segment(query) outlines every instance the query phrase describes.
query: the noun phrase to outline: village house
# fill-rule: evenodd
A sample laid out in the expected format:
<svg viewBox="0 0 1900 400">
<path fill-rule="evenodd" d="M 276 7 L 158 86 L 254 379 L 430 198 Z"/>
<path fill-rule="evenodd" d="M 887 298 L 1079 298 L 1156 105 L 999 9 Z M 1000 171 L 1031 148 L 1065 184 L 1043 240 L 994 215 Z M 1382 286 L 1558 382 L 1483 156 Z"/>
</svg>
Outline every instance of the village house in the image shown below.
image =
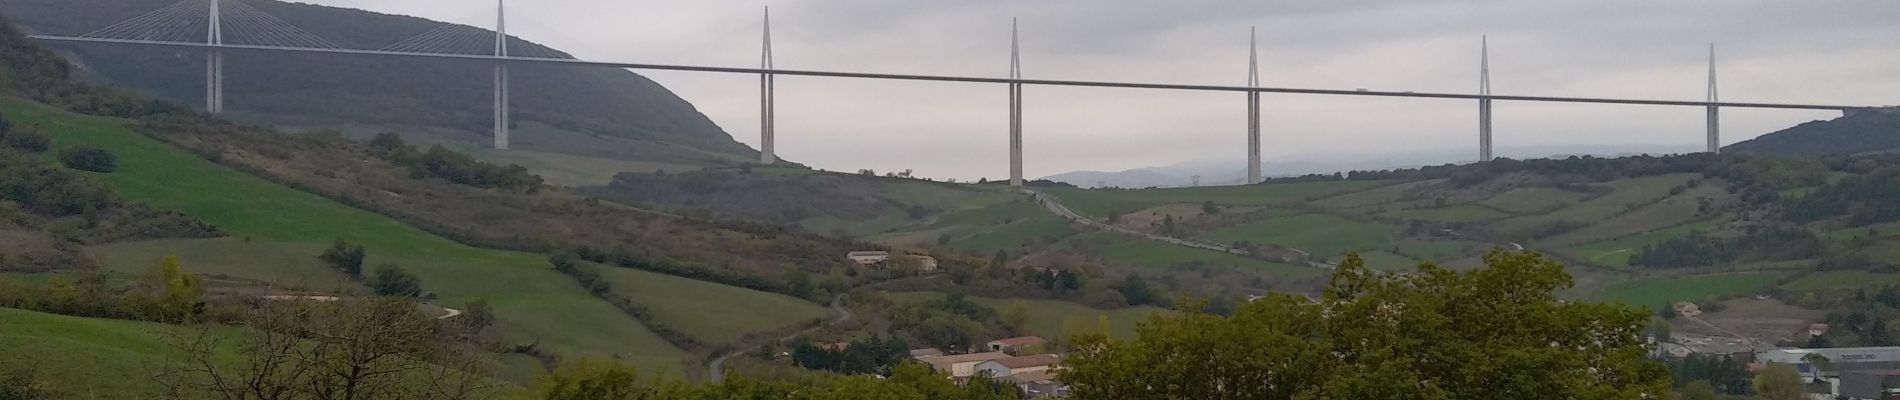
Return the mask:
<svg viewBox="0 0 1900 400">
<path fill-rule="evenodd" d="M 915 358 L 929 364 L 938 373 L 947 373 L 959 384 L 966 382 L 976 373 L 976 365 L 982 362 L 999 359 L 1011 358 L 1012 356 L 999 352 L 985 352 L 955 355 L 925 356 Z"/>
<path fill-rule="evenodd" d="M 882 263 L 888 260 L 890 256 L 889 252 L 883 251 L 851 251 L 846 256 L 847 260 L 855 263 L 859 265 L 874 265 Z"/>
<path fill-rule="evenodd" d="M 917 264 L 919 272 L 934 272 L 939 269 L 938 260 L 933 257 L 925 255 L 910 255 L 909 257 L 913 258 Z"/>
<path fill-rule="evenodd" d="M 1030 398 L 1035 398 L 1055 396 L 1066 396 L 1069 388 L 1058 379 L 1054 370 L 1035 372 L 1019 373 L 1006 378 L 1009 382 L 1015 385 Z"/>
<path fill-rule="evenodd" d="M 1043 352 L 1046 341 L 1042 338 L 1035 336 L 1026 336 L 1024 337 L 1017 337 L 994 340 L 987 343 L 986 347 L 991 351 L 1003 352 L 1015 356 L 1031 355 Z"/>
<path fill-rule="evenodd" d="M 1047 354 L 987 360 L 979 363 L 974 367 L 976 374 L 988 373 L 990 377 L 999 378 L 1010 377 L 1019 374 L 1049 371 L 1057 366 L 1060 362 L 1059 356 Z"/>
</svg>

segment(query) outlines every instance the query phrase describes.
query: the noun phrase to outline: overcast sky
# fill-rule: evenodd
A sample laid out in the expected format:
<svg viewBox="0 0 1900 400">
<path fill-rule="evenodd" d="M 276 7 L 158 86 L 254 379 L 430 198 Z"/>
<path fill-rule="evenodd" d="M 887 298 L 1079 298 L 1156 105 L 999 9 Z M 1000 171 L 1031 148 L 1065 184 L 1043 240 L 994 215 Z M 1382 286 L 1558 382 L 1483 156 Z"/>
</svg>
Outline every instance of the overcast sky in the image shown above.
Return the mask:
<svg viewBox="0 0 1900 400">
<path fill-rule="evenodd" d="M 1245 84 L 1248 27 L 1258 27 L 1263 85 L 1284 87 L 1449 92 L 1476 91 L 1480 36 L 1490 36 L 1494 94 L 1700 100 L 1704 96 L 1708 44 L 1717 43 L 1723 101 L 1852 104 L 1900 104 L 1900 1 L 1871 0 L 1822 2 L 1743 0 L 1338 1 L 970 0 L 792 0 L 756 1 L 517 0 L 510 5 L 510 33 L 593 60 L 725 66 L 758 66 L 762 7 L 772 6 L 777 68 L 996 77 L 1007 75 L 1010 18 L 1021 17 L 1026 78 L 1226 85 Z M 778 140 L 781 157 L 832 170 L 904 170 L 935 177 L 1001 177 L 1007 174 L 1007 89 L 1000 85 L 902 82 L 781 77 L 778 88 Z M 1033 177 L 1077 170 L 1117 170 L 1203 159 L 1239 159 L 1245 155 L 1245 100 L 1243 94 L 1110 89 L 1030 87 L 1025 93 L 1026 170 Z M 1270 161 L 1460 148 L 1476 153 L 1476 102 L 1470 101 L 1267 94 L 1264 100 L 1265 154 Z M 1519 103 L 1497 104 L 1497 144 L 1505 157 L 1513 147 L 1588 144 L 1698 144 L 1703 139 L 1701 108 Z M 753 76 L 642 71 L 693 103 L 740 141 L 756 147 L 759 140 L 758 81 Z M 482 26 L 493 25 L 492 2 L 477 0 L 303 0 Z M 1836 113 L 1730 109 L 1723 112 L 1724 144 Z"/>
</svg>

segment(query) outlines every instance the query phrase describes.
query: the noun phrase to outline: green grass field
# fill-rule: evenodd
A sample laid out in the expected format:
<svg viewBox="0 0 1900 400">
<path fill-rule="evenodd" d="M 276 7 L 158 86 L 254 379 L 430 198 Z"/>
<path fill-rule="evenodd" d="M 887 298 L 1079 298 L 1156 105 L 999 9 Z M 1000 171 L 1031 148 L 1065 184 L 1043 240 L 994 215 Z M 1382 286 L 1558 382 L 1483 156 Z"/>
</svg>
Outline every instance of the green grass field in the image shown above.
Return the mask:
<svg viewBox="0 0 1900 400">
<path fill-rule="evenodd" d="M 1526 215 L 1541 213 L 1550 210 L 1569 206 L 1583 201 L 1593 196 L 1589 194 L 1546 187 L 1529 187 L 1508 190 L 1479 203 L 1509 212 Z"/>
<path fill-rule="evenodd" d="M 1510 217 L 1513 215 L 1483 206 L 1471 205 L 1457 205 L 1440 208 L 1426 208 L 1402 210 L 1393 210 L 1382 213 L 1374 214 L 1375 217 L 1391 218 L 1405 220 L 1415 220 L 1439 222 L 1473 222 L 1493 220 Z"/>
<path fill-rule="evenodd" d="M 682 354 L 627 315 L 585 292 L 573 280 L 550 269 L 543 255 L 483 249 L 463 245 L 368 211 L 354 208 L 310 193 L 294 190 L 202 159 L 148 137 L 130 131 L 123 120 L 72 114 L 34 103 L 4 97 L 0 107 L 16 125 L 37 125 L 61 148 L 91 146 L 105 149 L 118 156 L 119 168 L 116 173 L 92 175 L 124 196 L 163 209 L 180 211 L 214 225 L 230 235 L 256 240 L 297 244 L 327 244 L 337 237 L 368 245 L 370 258 L 366 264 L 398 263 L 421 278 L 424 289 L 440 295 L 442 304 L 453 305 L 484 297 L 494 306 L 504 332 L 522 340 L 535 340 L 560 353 L 574 355 L 617 355 L 648 370 L 676 370 Z"/>
<path fill-rule="evenodd" d="M 1329 258 L 1343 254 L 1347 251 L 1389 249 L 1392 244 L 1392 235 L 1398 229 L 1391 225 L 1360 222 L 1325 214 L 1307 214 L 1293 217 L 1271 219 L 1252 223 L 1216 229 L 1199 235 L 1201 239 L 1224 243 L 1243 241 L 1254 243 L 1272 243 L 1304 250 L 1319 258 Z"/>
<path fill-rule="evenodd" d="M 190 332 L 188 328 L 162 324 L 64 316 L 12 309 L 0 308 L 0 369 L 30 369 L 59 392 L 69 398 L 163 398 L 162 386 L 150 377 L 181 355 L 165 339 Z M 223 330 L 234 335 L 236 330 Z"/>
<path fill-rule="evenodd" d="M 1777 276 L 1771 273 L 1751 272 L 1747 273 L 1729 273 L 1681 277 L 1640 279 L 1621 282 L 1606 287 L 1599 296 L 1600 300 L 1640 306 L 1652 309 L 1677 301 L 1693 301 L 1707 298 L 1749 294 L 1771 283 Z"/>
<path fill-rule="evenodd" d="M 1799 292 L 1842 290 L 1849 290 L 1896 285 L 1900 285 L 1900 274 L 1892 273 L 1879 273 L 1864 271 L 1815 271 L 1782 285 L 1782 287 L 1789 290 Z"/>
<path fill-rule="evenodd" d="M 1695 231 L 1710 231 L 1727 222 L 1727 219 L 1712 219 L 1680 225 L 1608 240 L 1571 247 L 1571 251 L 1587 261 L 1599 265 L 1615 267 L 1628 267 L 1630 258 L 1645 246 L 1688 235 Z"/>
<path fill-rule="evenodd" d="M 968 251 L 987 254 L 999 250 L 1016 248 L 1030 242 L 1047 238 L 1061 239 L 1075 234 L 1070 228 L 1070 222 L 1054 215 L 1036 203 L 1011 195 L 1013 197 L 984 200 L 974 203 L 998 201 L 993 205 L 951 211 L 938 216 L 934 222 L 918 229 L 871 236 L 869 240 L 922 243 L 933 243 L 941 236 L 950 236 L 948 246 Z"/>
<path fill-rule="evenodd" d="M 1695 178 L 1699 174 L 1672 174 L 1619 180 L 1608 184 L 1612 189 L 1611 193 L 1546 214 L 1507 219 L 1490 224 L 1489 229 L 1510 235 L 1520 235 L 1550 223 L 1561 221 L 1585 223 L 1595 223 L 1629 211 L 1631 206 L 1652 203 L 1669 195 L 1670 190 Z"/>
<path fill-rule="evenodd" d="M 1421 262 L 1412 258 L 1386 251 L 1371 251 L 1358 254 L 1368 267 L 1375 270 L 1400 272 L 1407 271 L 1415 271 Z M 1331 259 L 1330 262 L 1338 263 L 1344 260 L 1344 256 Z"/>
<path fill-rule="evenodd" d="M 1002 312 L 1014 302 L 1022 301 L 1030 317 L 1027 329 L 1031 334 L 1053 340 L 1063 337 L 1063 320 L 1073 317 L 1085 320 L 1092 324 L 1098 324 L 1102 318 L 1107 317 L 1110 336 L 1122 339 L 1134 339 L 1136 325 L 1155 313 L 1171 313 L 1171 310 L 1148 306 L 1131 307 L 1114 310 L 1103 310 L 1091 308 L 1077 303 L 1055 300 L 1003 299 L 969 296 L 968 300 Z M 900 302 L 921 301 L 928 299 L 941 299 L 946 294 L 937 292 L 891 292 L 892 298 Z"/>
<path fill-rule="evenodd" d="M 208 276 L 224 276 L 273 283 L 284 289 L 335 292 L 350 292 L 363 287 L 338 270 L 316 259 L 327 246 L 322 244 L 254 241 L 247 241 L 237 238 L 218 238 L 214 239 L 170 239 L 118 243 L 88 248 L 106 269 L 135 277 L 149 270 L 167 255 L 177 255 L 187 271 Z"/>
<path fill-rule="evenodd" d="M 1188 203 L 1199 204 L 1209 201 L 1222 205 L 1264 205 L 1299 201 L 1310 197 L 1359 191 L 1387 184 L 1385 181 L 1334 181 L 1278 184 L 1182 188 L 1125 190 L 1091 190 L 1067 188 L 1053 188 L 1046 191 L 1059 198 L 1062 203 L 1077 213 L 1092 217 L 1105 217 L 1112 213 L 1126 213 L 1168 204 Z"/>
<path fill-rule="evenodd" d="M 783 295 L 735 287 L 627 268 L 599 266 L 599 270 L 612 284 L 616 294 L 628 297 L 651 310 L 656 319 L 710 345 L 732 343 L 748 333 L 768 331 L 810 320 L 828 317 L 832 314 L 827 308 L 807 301 Z"/>
<path fill-rule="evenodd" d="M 1540 240 L 1540 244 L 1567 246 L 1598 241 L 1677 226 L 1690 222 L 1700 215 L 1702 199 L 1716 200 L 1731 196 L 1725 189 L 1717 185 L 1702 185 L 1685 192 L 1665 198 L 1655 203 L 1644 205 L 1636 209 L 1551 238 Z"/>
<path fill-rule="evenodd" d="M 1415 258 L 1440 262 L 1448 262 L 1467 257 L 1466 251 L 1481 243 L 1463 240 L 1424 240 L 1407 238 L 1398 241 L 1395 245 L 1401 254 Z"/>
<path fill-rule="evenodd" d="M 1344 210 L 1366 208 L 1399 201 L 1411 190 L 1415 188 L 1440 182 L 1440 180 L 1401 183 L 1382 186 L 1361 191 L 1353 192 L 1311 201 L 1308 205 L 1333 210 Z"/>
<path fill-rule="evenodd" d="M 1108 259 L 1150 268 L 1169 268 L 1196 261 L 1214 265 L 1230 266 L 1243 269 L 1253 269 L 1288 277 L 1307 277 L 1320 275 L 1323 271 L 1316 269 L 1213 251 L 1191 248 L 1132 237 L 1110 232 L 1095 232 L 1077 235 L 1070 242 L 1091 250 Z"/>
</svg>

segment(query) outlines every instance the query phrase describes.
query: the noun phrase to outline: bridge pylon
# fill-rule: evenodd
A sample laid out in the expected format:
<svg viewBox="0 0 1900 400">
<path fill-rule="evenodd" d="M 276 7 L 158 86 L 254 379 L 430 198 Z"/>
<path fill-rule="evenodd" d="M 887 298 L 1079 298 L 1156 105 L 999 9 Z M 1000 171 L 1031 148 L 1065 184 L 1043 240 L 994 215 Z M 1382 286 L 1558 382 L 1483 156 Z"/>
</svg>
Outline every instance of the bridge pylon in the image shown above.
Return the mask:
<svg viewBox="0 0 1900 400">
<path fill-rule="evenodd" d="M 1257 184 L 1263 182 L 1261 148 L 1261 94 L 1257 91 L 1248 91 L 1247 96 L 1248 101 L 1247 170 L 1247 184 Z M 1250 27 L 1249 54 L 1248 88 L 1259 88 L 1259 82 L 1257 48 L 1257 30 Z"/>
<path fill-rule="evenodd" d="M 1481 60 L 1479 100 L 1479 162 L 1488 162 L 1494 160 L 1493 145 L 1493 120 L 1491 90 L 1488 58 L 1488 37 L 1481 37 Z"/>
<path fill-rule="evenodd" d="M 1016 20 L 1012 18 L 1010 81 L 1009 85 L 1010 91 L 1010 181 L 1012 187 L 1020 187 L 1024 186 L 1023 169 L 1023 151 L 1022 132 L 1023 122 L 1022 99 L 1023 85 L 1021 79 L 1019 35 Z"/>
<path fill-rule="evenodd" d="M 1711 43 L 1709 49 L 1709 63 L 1707 97 L 1709 104 L 1706 108 L 1707 126 L 1707 152 L 1719 154 L 1721 149 L 1720 134 L 1720 124 L 1718 99 L 1715 45 Z"/>
<path fill-rule="evenodd" d="M 222 113 L 224 109 L 224 58 L 222 50 L 212 47 L 207 50 L 206 108 L 206 112 L 212 114 Z M 213 46 L 223 46 L 223 36 L 221 18 L 221 0 L 209 0 L 206 44 Z"/>
<path fill-rule="evenodd" d="M 778 159 L 775 152 L 775 76 L 771 71 L 774 67 L 769 7 L 767 5 L 764 12 L 762 56 L 761 61 L 761 127 L 760 164 L 771 165 L 776 163 Z"/>
<path fill-rule="evenodd" d="M 498 150 L 505 150 L 509 148 L 511 127 L 509 97 L 508 91 L 509 85 L 509 70 L 506 61 L 498 61 L 494 68 L 494 120 L 493 147 Z M 497 0 L 497 19 L 494 55 L 499 58 L 508 58 L 508 37 L 506 31 L 506 25 L 504 0 Z"/>
</svg>

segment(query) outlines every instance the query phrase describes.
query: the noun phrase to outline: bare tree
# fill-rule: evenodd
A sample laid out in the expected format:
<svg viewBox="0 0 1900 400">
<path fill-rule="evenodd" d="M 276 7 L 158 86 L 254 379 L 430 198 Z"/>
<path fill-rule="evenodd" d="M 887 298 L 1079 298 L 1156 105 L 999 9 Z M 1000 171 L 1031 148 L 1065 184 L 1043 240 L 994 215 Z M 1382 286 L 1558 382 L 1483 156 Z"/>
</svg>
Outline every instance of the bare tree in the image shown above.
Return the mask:
<svg viewBox="0 0 1900 400">
<path fill-rule="evenodd" d="M 326 302 L 304 301 L 277 301 L 258 304 L 244 329 L 206 325 L 186 337 L 173 338 L 174 345 L 185 358 L 160 377 L 174 396 L 243 400 L 325 399 L 329 400 L 408 399 L 465 399 L 489 397 L 497 388 L 496 382 L 485 377 L 487 362 L 472 346 L 454 344 L 457 327 L 425 317 L 409 300 L 396 298 Z"/>
</svg>

